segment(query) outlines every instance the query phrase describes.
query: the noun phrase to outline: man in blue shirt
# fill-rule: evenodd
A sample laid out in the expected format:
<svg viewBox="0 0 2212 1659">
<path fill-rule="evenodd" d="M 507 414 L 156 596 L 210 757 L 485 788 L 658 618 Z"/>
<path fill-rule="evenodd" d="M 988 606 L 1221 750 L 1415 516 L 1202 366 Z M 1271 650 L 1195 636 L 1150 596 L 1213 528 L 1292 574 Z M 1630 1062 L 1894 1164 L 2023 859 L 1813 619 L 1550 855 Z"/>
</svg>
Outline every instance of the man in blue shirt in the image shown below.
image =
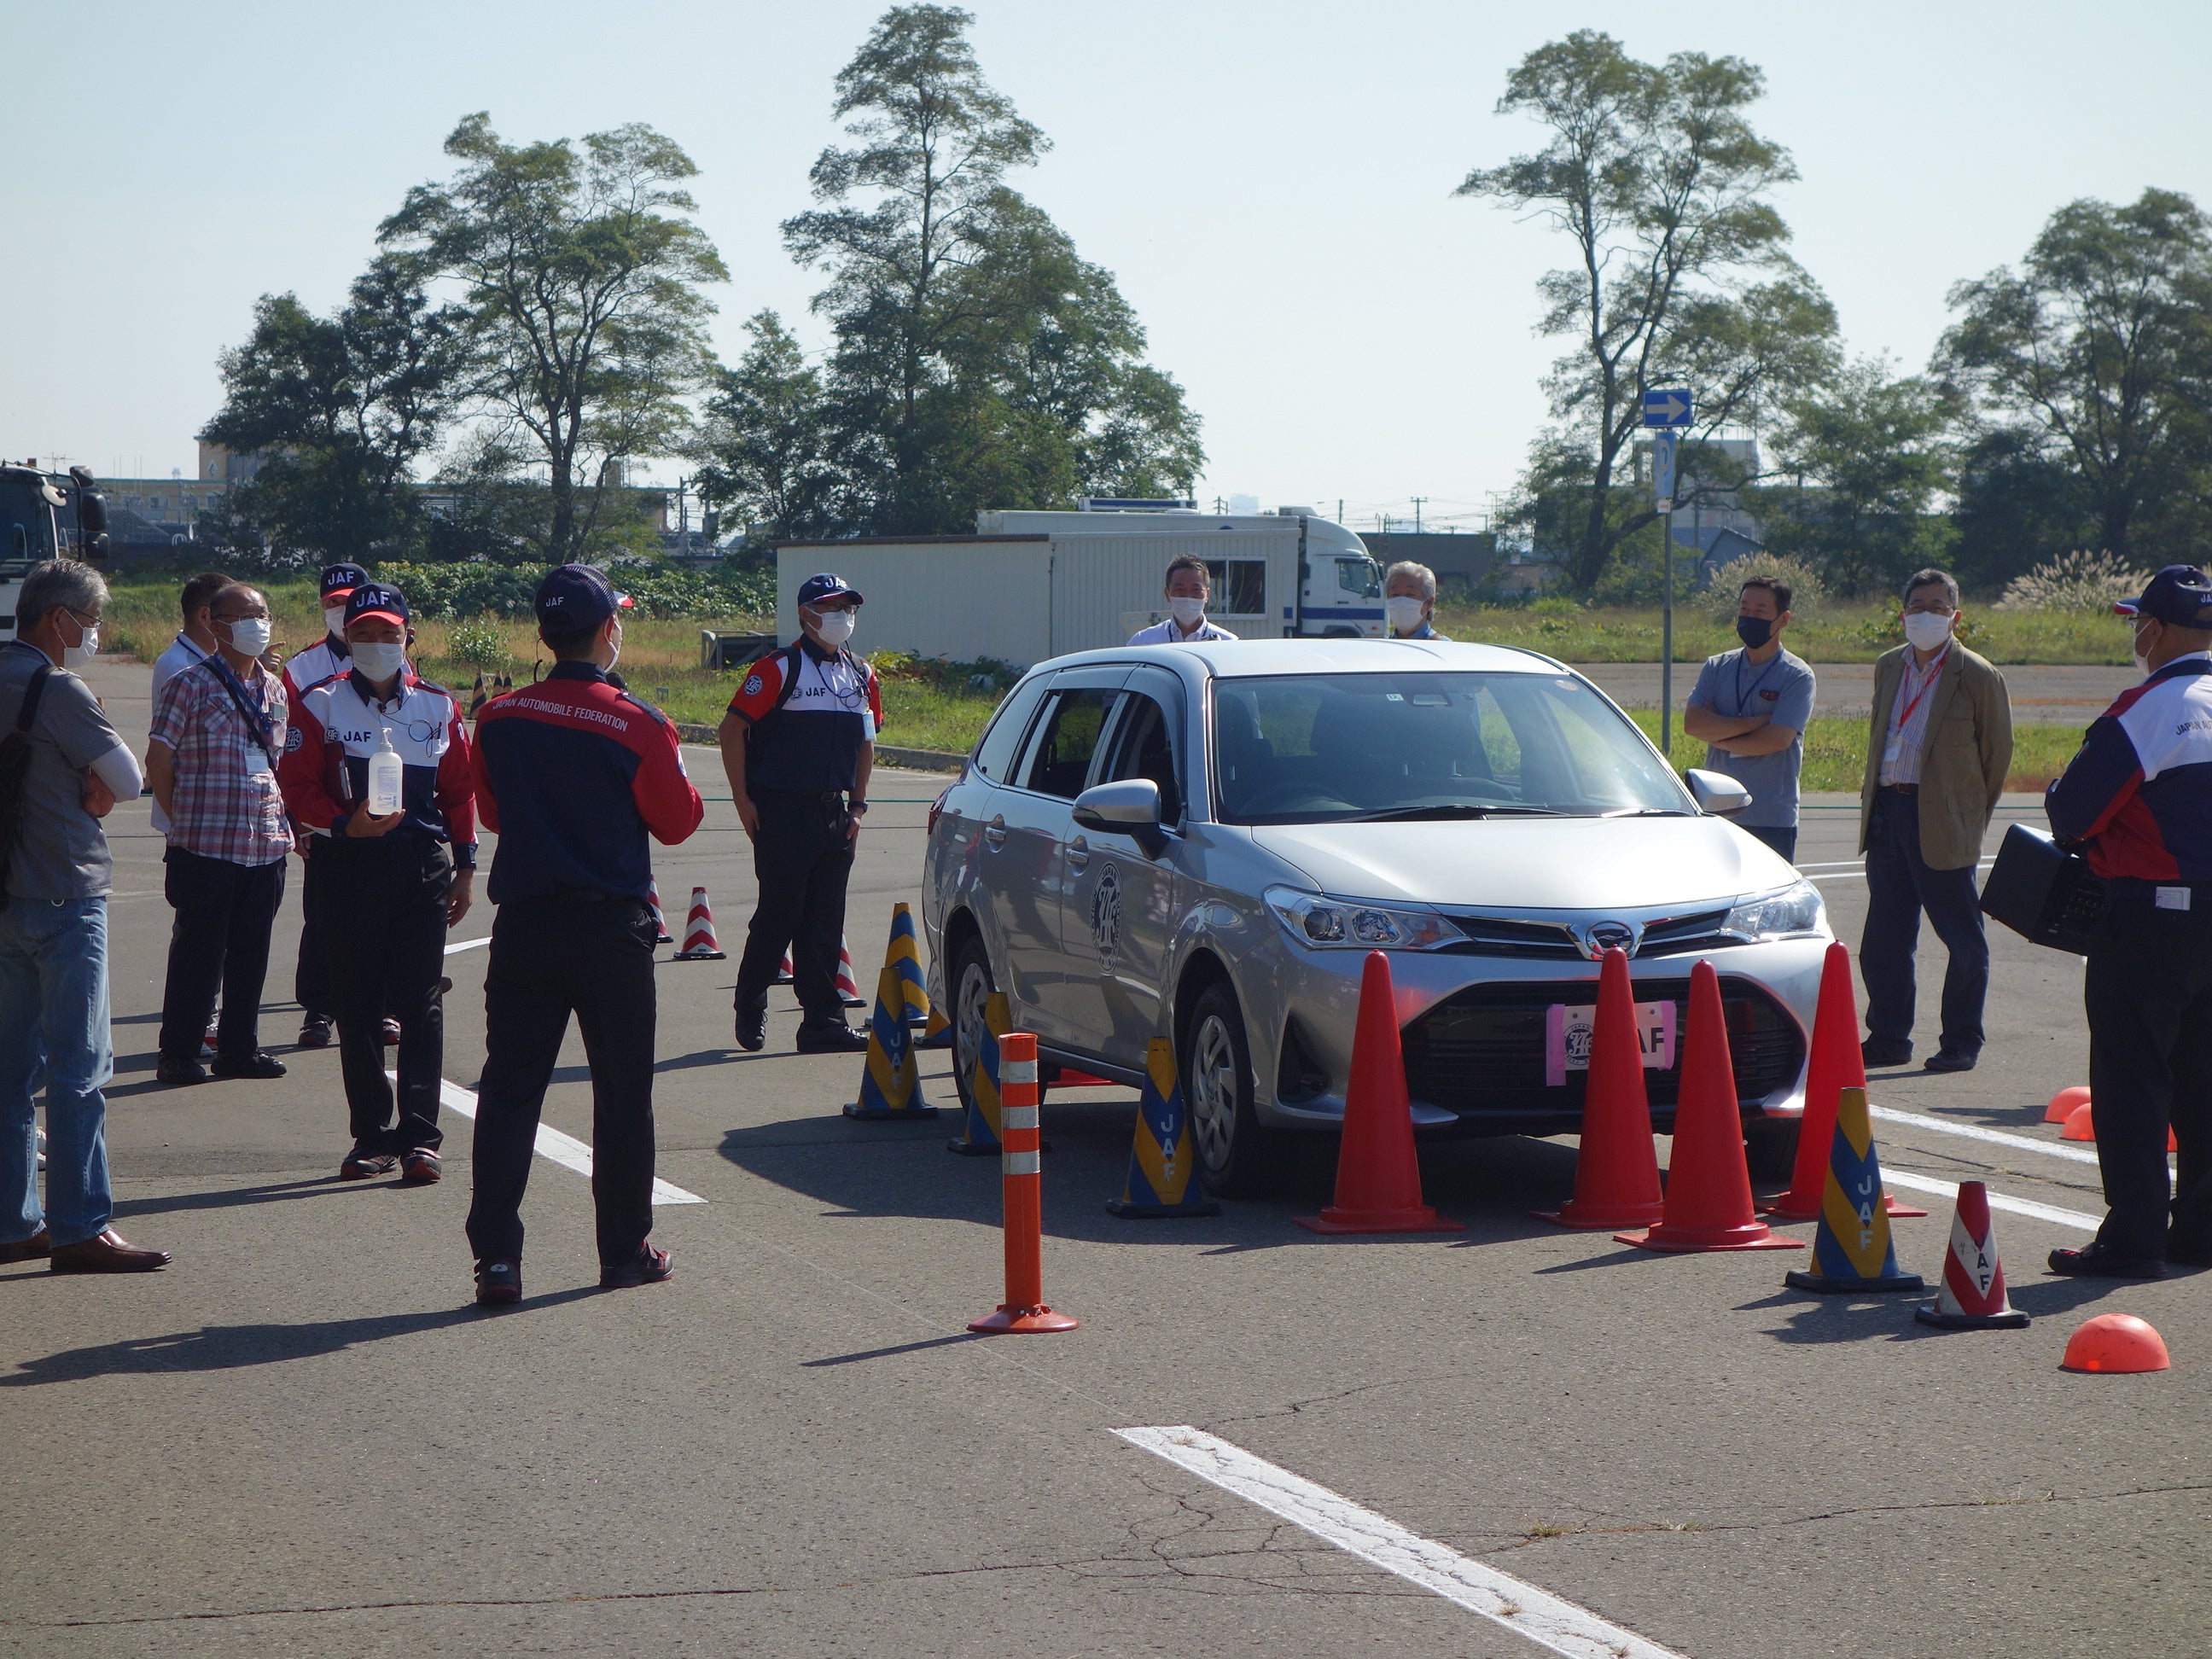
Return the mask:
<svg viewBox="0 0 2212 1659">
<path fill-rule="evenodd" d="M 1761 576 L 1745 580 L 1740 590 L 1736 630 L 1744 645 L 1706 659 L 1685 710 L 1686 733 L 1708 743 L 1707 767 L 1737 780 L 1753 797 L 1753 803 L 1732 821 L 1793 862 L 1797 834 L 1802 735 L 1814 708 L 1815 678 L 1811 667 L 1783 647 L 1780 637 L 1790 621 L 1791 588 L 1778 580 Z"/>
</svg>

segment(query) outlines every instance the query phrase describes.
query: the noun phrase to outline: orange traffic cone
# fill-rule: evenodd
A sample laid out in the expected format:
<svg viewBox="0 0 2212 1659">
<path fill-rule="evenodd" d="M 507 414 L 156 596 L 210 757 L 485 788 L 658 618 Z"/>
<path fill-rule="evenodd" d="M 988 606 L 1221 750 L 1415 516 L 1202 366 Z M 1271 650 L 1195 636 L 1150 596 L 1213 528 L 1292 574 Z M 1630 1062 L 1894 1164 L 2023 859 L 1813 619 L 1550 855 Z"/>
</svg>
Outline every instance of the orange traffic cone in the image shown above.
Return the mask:
<svg viewBox="0 0 2212 1659">
<path fill-rule="evenodd" d="M 1985 1182 L 1972 1181 L 1960 1182 L 1952 1231 L 1936 1302 L 1914 1310 L 1917 1321 L 1944 1328 L 2020 1328 L 2029 1325 L 2029 1316 L 2013 1309 L 2008 1303 L 2000 1258 L 1995 1247 Z"/>
<path fill-rule="evenodd" d="M 649 878 L 648 904 L 656 933 L 655 944 L 672 943 L 674 939 L 666 929 L 662 903 L 657 887 L 657 878 Z"/>
<path fill-rule="evenodd" d="M 1376 950 L 1365 956 L 1334 1200 L 1318 1217 L 1295 1217 L 1299 1225 L 1329 1234 L 1459 1231 L 1464 1224 L 1442 1218 L 1423 1202 L 1389 958 Z"/>
<path fill-rule="evenodd" d="M 1612 947 L 1603 951 L 1586 1079 L 1582 1132 L 1572 1197 L 1556 1212 L 1537 1212 L 1540 1218 L 1568 1227 L 1607 1229 L 1649 1225 L 1661 1218 L 1663 1211 L 1627 957 L 1622 950 Z"/>
<path fill-rule="evenodd" d="M 2140 1373 L 2169 1370 L 2171 1363 L 2166 1346 L 2154 1328 L 2136 1316 L 2110 1312 L 2087 1320 L 2069 1338 L 2062 1359 L 2061 1369 L 2080 1372 L 2114 1374 Z"/>
<path fill-rule="evenodd" d="M 2063 1089 L 2053 1096 L 2047 1107 L 2043 1121 L 2047 1123 L 2064 1123 L 2077 1108 L 2087 1105 L 2091 1100 L 2091 1090 L 2085 1085 L 2072 1085 Z"/>
<path fill-rule="evenodd" d="M 1700 957 L 1692 973 L 1686 1029 L 1681 1054 L 1675 1127 L 1662 1218 L 1645 1232 L 1616 1234 L 1620 1242 L 1656 1250 L 1690 1251 L 1804 1248 L 1803 1241 L 1774 1235 L 1754 1212 L 1718 977 L 1710 961 Z"/>
<path fill-rule="evenodd" d="M 673 959 L 678 961 L 721 960 L 726 957 L 716 941 L 706 886 L 694 887 L 684 946 Z"/>
<path fill-rule="evenodd" d="M 1841 941 L 1834 941 L 1826 951 L 1808 1066 L 1806 1090 L 1790 1189 L 1760 1206 L 1762 1212 L 1793 1220 L 1814 1219 L 1821 1215 L 1840 1093 L 1845 1087 L 1868 1087 L 1858 1035 L 1859 1021 L 1847 948 Z M 1887 1214 L 1905 1218 L 1926 1216 L 1926 1210 L 1900 1204 L 1893 1195 L 1883 1195 Z"/>
</svg>

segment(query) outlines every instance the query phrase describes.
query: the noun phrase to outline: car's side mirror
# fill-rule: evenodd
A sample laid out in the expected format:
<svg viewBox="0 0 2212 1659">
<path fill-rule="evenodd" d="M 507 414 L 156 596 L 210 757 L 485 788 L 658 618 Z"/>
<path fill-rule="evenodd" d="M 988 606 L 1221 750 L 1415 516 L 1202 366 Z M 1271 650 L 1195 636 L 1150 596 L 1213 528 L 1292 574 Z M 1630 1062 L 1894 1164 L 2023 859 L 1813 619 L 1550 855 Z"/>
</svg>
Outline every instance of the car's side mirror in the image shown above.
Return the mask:
<svg viewBox="0 0 2212 1659">
<path fill-rule="evenodd" d="M 1739 812 L 1753 805 L 1753 796 L 1735 778 L 1711 770 L 1692 768 L 1686 772 L 1686 781 L 1699 809 L 1707 814 L 1725 815 Z"/>
<path fill-rule="evenodd" d="M 1127 836 L 1136 842 L 1148 857 L 1158 857 L 1169 841 L 1161 823 L 1161 800 L 1158 785 L 1151 779 L 1132 779 L 1098 784 L 1078 795 L 1071 813 L 1076 824 L 1089 830 Z"/>
</svg>

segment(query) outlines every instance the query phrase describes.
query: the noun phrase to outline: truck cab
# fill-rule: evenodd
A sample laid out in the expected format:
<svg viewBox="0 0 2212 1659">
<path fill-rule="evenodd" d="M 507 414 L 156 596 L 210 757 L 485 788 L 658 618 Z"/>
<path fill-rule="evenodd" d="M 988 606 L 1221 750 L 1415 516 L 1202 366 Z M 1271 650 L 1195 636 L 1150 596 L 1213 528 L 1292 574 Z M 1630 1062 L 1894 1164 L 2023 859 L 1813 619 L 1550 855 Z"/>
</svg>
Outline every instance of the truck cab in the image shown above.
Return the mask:
<svg viewBox="0 0 2212 1659">
<path fill-rule="evenodd" d="M 65 472 L 44 471 L 32 460 L 18 464 L 0 463 L 0 642 L 13 639 L 16 631 L 15 597 L 32 566 L 53 558 L 76 558 L 104 563 L 108 546 L 106 505 L 88 468 L 71 467 Z"/>
</svg>

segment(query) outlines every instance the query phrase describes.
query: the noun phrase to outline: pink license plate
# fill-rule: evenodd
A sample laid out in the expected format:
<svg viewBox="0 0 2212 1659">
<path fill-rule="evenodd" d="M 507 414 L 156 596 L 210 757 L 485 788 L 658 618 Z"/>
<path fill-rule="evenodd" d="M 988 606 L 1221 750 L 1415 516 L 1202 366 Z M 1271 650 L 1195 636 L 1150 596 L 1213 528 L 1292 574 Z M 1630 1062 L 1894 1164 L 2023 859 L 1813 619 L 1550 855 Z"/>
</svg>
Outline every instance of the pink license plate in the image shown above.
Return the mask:
<svg viewBox="0 0 2212 1659">
<path fill-rule="evenodd" d="M 1564 1086 L 1569 1073 L 1588 1070 L 1595 1006 L 1551 1005 L 1546 1012 L 1546 1080 L 1548 1087 Z M 1671 1000 L 1636 1006 L 1633 1012 L 1644 1068 L 1670 1069 L 1674 1064 L 1675 1034 L 1675 1005 Z"/>
</svg>

